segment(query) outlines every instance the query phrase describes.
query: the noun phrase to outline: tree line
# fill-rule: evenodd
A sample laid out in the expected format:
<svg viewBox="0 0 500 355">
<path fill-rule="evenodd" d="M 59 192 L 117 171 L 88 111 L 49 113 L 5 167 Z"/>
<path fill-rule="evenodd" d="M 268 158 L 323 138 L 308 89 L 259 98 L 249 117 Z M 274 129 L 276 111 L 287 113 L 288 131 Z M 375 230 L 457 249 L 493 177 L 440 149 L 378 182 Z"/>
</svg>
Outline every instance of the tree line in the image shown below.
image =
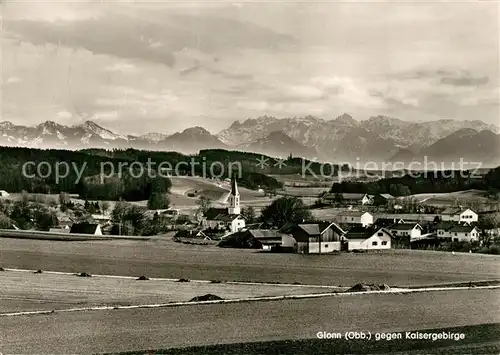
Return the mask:
<svg viewBox="0 0 500 355">
<path fill-rule="evenodd" d="M 428 193 L 445 193 L 473 189 L 486 190 L 488 194 L 493 197 L 498 195 L 500 191 L 500 167 L 498 167 L 481 176 L 475 176 L 471 171 L 442 171 L 432 172 L 427 175 L 423 173 L 416 175 L 406 175 L 399 177 L 386 178 L 376 181 L 369 182 L 347 181 L 333 184 L 330 190 L 333 193 L 348 193 L 379 194 L 388 193 L 395 196 L 406 196 L 411 194 Z"/>
</svg>

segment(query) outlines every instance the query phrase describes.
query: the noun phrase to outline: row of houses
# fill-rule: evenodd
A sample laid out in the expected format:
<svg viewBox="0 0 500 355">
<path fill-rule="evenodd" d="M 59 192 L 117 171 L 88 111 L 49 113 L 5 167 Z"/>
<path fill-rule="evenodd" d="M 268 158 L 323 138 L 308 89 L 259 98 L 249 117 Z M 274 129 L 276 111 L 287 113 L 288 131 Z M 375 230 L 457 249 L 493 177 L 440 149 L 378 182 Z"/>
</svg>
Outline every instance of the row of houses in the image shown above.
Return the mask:
<svg viewBox="0 0 500 355">
<path fill-rule="evenodd" d="M 439 214 L 431 215 L 431 221 L 437 217 L 442 221 L 449 221 L 462 223 L 463 222 L 471 223 L 478 222 L 478 214 L 470 209 L 458 207 L 452 207 L 446 209 Z M 374 215 L 368 212 L 356 210 L 348 210 L 340 213 L 337 217 L 338 223 L 359 224 L 363 226 L 367 226 L 374 223 Z M 424 217 L 419 214 L 409 214 L 399 215 L 397 214 L 392 216 L 395 218 L 402 218 L 407 221 L 421 221 Z"/>
<path fill-rule="evenodd" d="M 348 230 L 343 230 L 336 222 L 317 222 L 313 223 L 305 223 L 293 224 L 286 226 L 280 230 L 254 230 L 250 229 L 239 232 L 243 237 L 254 238 L 262 244 L 263 249 L 273 249 L 278 248 L 282 250 L 288 250 L 303 254 L 324 254 L 343 251 L 374 250 L 390 249 L 392 246 L 392 236 L 389 230 L 384 228 L 364 227 L 355 227 Z"/>
</svg>

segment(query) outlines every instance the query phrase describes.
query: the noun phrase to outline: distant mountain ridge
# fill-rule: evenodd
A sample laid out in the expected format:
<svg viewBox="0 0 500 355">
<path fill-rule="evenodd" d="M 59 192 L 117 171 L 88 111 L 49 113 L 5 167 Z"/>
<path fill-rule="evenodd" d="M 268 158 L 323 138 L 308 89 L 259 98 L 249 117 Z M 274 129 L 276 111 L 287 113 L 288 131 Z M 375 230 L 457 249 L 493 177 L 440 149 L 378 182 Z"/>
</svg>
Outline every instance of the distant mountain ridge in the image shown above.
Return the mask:
<svg viewBox="0 0 500 355">
<path fill-rule="evenodd" d="M 460 143 L 471 140 L 475 153 L 469 155 L 489 157 L 493 153 L 482 150 L 496 148 L 494 137 L 498 137 L 499 127 L 479 121 L 467 121 L 443 120 L 423 122 L 408 122 L 400 119 L 383 116 L 375 116 L 363 121 L 358 121 L 348 114 L 344 114 L 332 120 L 325 120 L 312 116 L 285 118 L 280 119 L 268 116 L 234 122 L 227 128 L 214 135 L 202 127 L 192 127 L 171 135 L 152 133 L 139 136 L 117 134 L 91 121 L 72 126 L 65 126 L 52 121 L 47 121 L 35 126 L 16 125 L 8 121 L 0 123 L 0 145 L 45 148 L 81 149 L 86 148 L 131 148 L 153 150 L 172 150 L 187 154 L 197 153 L 200 149 L 235 149 L 275 156 L 286 156 L 290 154 L 311 159 L 315 158 L 332 162 L 347 162 L 388 161 L 400 157 L 407 160 L 425 153 L 437 157 L 441 154 L 449 158 L 458 157 L 460 152 L 465 149 Z M 485 139 L 484 144 L 475 141 L 481 138 Z M 452 148 L 442 148 L 439 144 Z M 477 132 L 482 134 L 476 137 Z M 438 143 L 444 139 L 444 143 Z"/>
<path fill-rule="evenodd" d="M 500 134 L 496 134 L 488 130 L 478 131 L 468 128 L 464 128 L 453 133 L 445 137 L 413 154 L 408 153 L 407 151 L 401 150 L 389 160 L 392 162 L 401 162 L 408 164 L 411 162 L 442 162 L 445 167 L 456 166 L 461 163 L 465 164 L 465 168 L 474 169 L 478 163 L 489 165 L 496 165 L 500 164 Z"/>
<path fill-rule="evenodd" d="M 293 139 L 281 131 L 274 131 L 265 137 L 253 142 L 241 144 L 235 147 L 239 150 L 241 150 L 258 153 L 270 156 L 286 158 L 290 155 L 311 158 L 317 157 L 318 153 L 315 149 L 307 147 Z"/>
</svg>

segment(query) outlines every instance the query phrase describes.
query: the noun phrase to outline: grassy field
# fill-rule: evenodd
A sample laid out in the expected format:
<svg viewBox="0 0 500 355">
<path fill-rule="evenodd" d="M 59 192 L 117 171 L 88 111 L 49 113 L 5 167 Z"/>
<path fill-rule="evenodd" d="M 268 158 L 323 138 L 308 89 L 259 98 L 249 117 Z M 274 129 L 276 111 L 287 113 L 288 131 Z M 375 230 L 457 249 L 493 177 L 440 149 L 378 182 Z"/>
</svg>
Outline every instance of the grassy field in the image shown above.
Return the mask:
<svg viewBox="0 0 500 355">
<path fill-rule="evenodd" d="M 134 278 L 121 278 L 101 276 L 81 277 L 70 274 L 59 274 L 47 273 L 37 274 L 27 271 L 21 271 L 7 270 L 0 273 L 0 282 L 2 286 L 2 291 L 0 295 L 0 317 L 2 313 L 41 310 L 58 310 L 79 307 L 136 305 L 178 302 L 186 302 L 197 296 L 208 294 L 214 294 L 225 299 L 230 299 L 324 293 L 329 292 L 344 291 L 336 287 L 316 287 L 256 284 L 237 284 L 189 282 L 179 282 L 162 279 L 138 280 Z"/>
<path fill-rule="evenodd" d="M 0 317 L 2 353 L 79 353 L 118 352 L 224 344 L 310 339 L 315 339 L 318 331 L 343 333 L 347 331 L 368 332 L 395 332 L 500 323 L 500 290 L 464 290 L 463 291 L 431 292 L 416 294 L 385 294 L 353 295 L 342 297 L 229 304 L 196 305 L 168 308 L 73 312 L 59 312 L 43 315 Z M 305 348 L 285 347 L 282 352 L 277 347 L 275 354 L 309 354 L 307 343 L 303 343 Z M 323 340 L 322 350 L 337 354 L 335 341 Z M 258 346 L 252 346 L 260 354 L 274 353 Z M 474 340 L 478 333 L 464 329 L 469 336 L 468 340 Z M 487 342 L 494 334 L 484 338 Z M 433 346 L 427 343 L 427 349 Z"/>
<path fill-rule="evenodd" d="M 172 242 L 170 238 L 141 241 L 100 241 L 76 242 L 6 239 L 0 239 L 0 266 L 7 268 L 37 269 L 70 272 L 80 272 L 84 271 L 94 274 L 160 277 L 169 278 L 185 278 L 195 280 L 248 281 L 263 282 L 272 282 L 351 286 L 359 282 L 374 283 L 384 283 L 394 286 L 423 285 L 496 279 L 500 278 L 500 257 L 491 255 L 437 252 L 413 250 L 391 250 L 366 254 L 344 253 L 336 255 L 315 255 L 279 254 L 253 250 L 218 248 L 214 246 L 186 245 Z"/>
<path fill-rule="evenodd" d="M 317 199 L 322 192 L 329 191 L 329 187 L 287 187 L 289 186 L 285 187 L 282 193 L 283 194 L 290 196 L 305 197 L 314 197 Z"/>
<path fill-rule="evenodd" d="M 449 193 L 432 193 L 416 194 L 408 196 L 415 199 L 420 203 L 430 205 L 443 206 L 447 206 L 454 205 L 458 201 L 464 201 L 464 200 L 469 202 L 474 201 L 480 203 L 486 203 L 493 202 L 484 196 L 485 191 L 479 190 L 464 190 L 466 191 L 461 191 Z"/>
</svg>

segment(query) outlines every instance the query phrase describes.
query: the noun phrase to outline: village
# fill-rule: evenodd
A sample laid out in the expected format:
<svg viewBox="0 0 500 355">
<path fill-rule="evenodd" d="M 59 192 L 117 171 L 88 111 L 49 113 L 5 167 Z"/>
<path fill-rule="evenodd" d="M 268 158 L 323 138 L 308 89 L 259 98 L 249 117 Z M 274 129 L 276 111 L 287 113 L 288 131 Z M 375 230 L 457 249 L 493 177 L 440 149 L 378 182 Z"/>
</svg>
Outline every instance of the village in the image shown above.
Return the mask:
<svg viewBox="0 0 500 355">
<path fill-rule="evenodd" d="M 145 215 L 153 221 L 167 221 L 167 229 L 173 240 L 186 244 L 217 245 L 221 247 L 262 249 L 267 251 L 306 254 L 325 254 L 343 252 L 363 252 L 393 249 L 425 249 L 472 252 L 498 241 L 500 229 L 497 223 L 492 223 L 491 213 L 477 212 L 464 206 L 455 206 L 429 211 L 429 207 L 424 205 L 413 206 L 414 213 L 406 213 L 404 203 L 390 194 L 373 195 L 349 193 L 322 193 L 319 201 L 326 204 L 342 199 L 342 204 L 330 218 L 315 218 L 314 213 L 303 219 L 287 220 L 281 225 L 270 226 L 256 216 L 252 206 L 247 208 L 242 204 L 237 179 L 227 181 L 230 189 L 221 200 L 220 207 L 213 207 L 210 202 L 201 197 L 201 207 L 190 216 L 183 214 L 176 207 L 154 210 L 143 209 Z M 116 226 L 116 218 L 106 204 L 85 201 L 84 211 L 91 212 L 83 219 L 75 220 L 64 215 L 58 218 L 58 224 L 45 231 L 37 230 L 22 230 L 12 223 L 13 228 L 0 230 L 2 236 L 56 239 L 95 237 L 120 238 L 131 235 L 121 221 Z M 8 191 L 0 191 L 3 200 L 10 198 Z"/>
</svg>

